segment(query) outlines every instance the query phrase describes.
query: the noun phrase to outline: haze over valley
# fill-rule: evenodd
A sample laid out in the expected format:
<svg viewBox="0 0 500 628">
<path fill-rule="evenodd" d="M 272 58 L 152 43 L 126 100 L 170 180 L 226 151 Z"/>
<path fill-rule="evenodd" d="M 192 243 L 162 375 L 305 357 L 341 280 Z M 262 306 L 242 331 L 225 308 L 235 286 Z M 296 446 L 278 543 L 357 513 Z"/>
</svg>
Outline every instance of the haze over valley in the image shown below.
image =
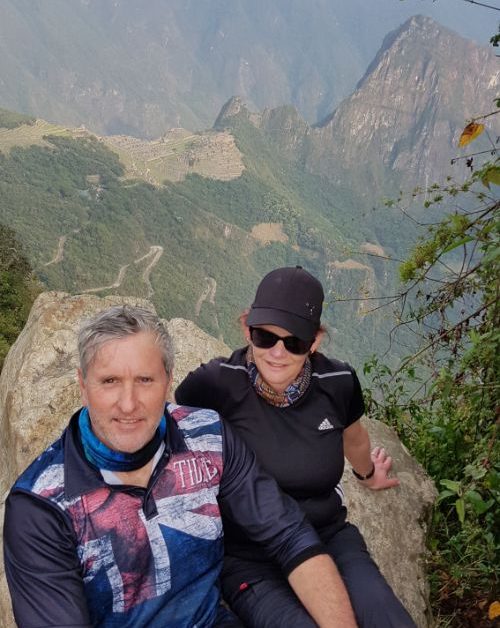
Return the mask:
<svg viewBox="0 0 500 628">
<path fill-rule="evenodd" d="M 352 12 L 341 3 L 313 2 L 315 10 L 307 12 L 304 1 L 255 3 L 250 14 L 249 2 L 150 2 L 143 6 L 131 1 L 16 2 L 1 1 L 0 86 L 0 222 L 13 228 L 44 287 L 73 293 L 134 294 L 152 299 L 162 317 L 186 317 L 234 347 L 241 341 L 236 318 L 249 301 L 260 277 L 274 266 L 300 264 L 317 274 L 327 288 L 325 317 L 331 331 L 331 350 L 360 365 L 370 354 L 387 350 L 392 313 L 377 298 L 397 291 L 397 263 L 417 237 L 419 228 L 396 208 L 385 207 L 382 200 L 418 186 L 423 189 L 451 174 L 459 180 L 467 170 L 463 160 L 451 167 L 451 160 L 461 154 L 456 145 L 467 120 L 492 109 L 500 83 L 500 67 L 492 49 L 457 34 L 428 16 L 411 17 L 389 32 L 381 30 L 407 3 L 384 0 L 377 14 L 353 2 Z M 478 140 L 475 151 L 490 150 L 500 130 L 493 119 L 487 136 Z M 479 39 L 481 28 L 474 30 L 465 8 L 454 16 L 455 24 Z M 433 216 L 423 208 L 424 192 L 409 211 L 421 223 Z M 30 51 L 12 36 L 30 32 Z M 409 338 L 390 348 L 394 355 L 405 353 Z"/>
</svg>

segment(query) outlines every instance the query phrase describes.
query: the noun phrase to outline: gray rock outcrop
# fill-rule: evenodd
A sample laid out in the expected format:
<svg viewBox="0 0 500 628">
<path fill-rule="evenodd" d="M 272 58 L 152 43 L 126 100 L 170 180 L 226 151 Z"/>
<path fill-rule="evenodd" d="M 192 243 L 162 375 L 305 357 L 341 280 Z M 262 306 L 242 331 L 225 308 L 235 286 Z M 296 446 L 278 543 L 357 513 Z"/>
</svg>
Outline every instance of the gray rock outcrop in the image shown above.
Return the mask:
<svg viewBox="0 0 500 628">
<path fill-rule="evenodd" d="M 154 309 L 150 303 L 141 299 L 120 297 L 72 296 L 61 293 L 48 292 L 41 295 L 34 304 L 26 326 L 9 353 L 0 380 L 0 462 L 3 470 L 0 479 L 0 521 L 3 522 L 3 502 L 7 492 L 17 476 L 47 445 L 58 437 L 70 415 L 80 404 L 78 387 L 75 375 L 77 366 L 76 333 L 80 320 L 114 304 L 135 303 Z M 366 420 L 373 444 L 383 444 L 391 453 L 401 485 L 389 491 L 373 492 L 361 487 L 348 470 L 344 477 L 344 487 L 351 520 L 361 528 L 371 552 L 390 583 L 421 628 L 428 626 L 428 589 L 423 566 L 423 556 L 425 549 L 426 523 L 436 492 L 431 481 L 402 445 L 393 431 L 382 423 Z M 164 321 L 175 342 L 176 356 L 175 387 L 191 369 L 217 355 L 228 354 L 230 350 L 225 344 L 209 336 L 191 322 L 179 319 Z M 14 626 L 2 563 L 0 570 L 0 626 L 7 628 Z"/>
</svg>

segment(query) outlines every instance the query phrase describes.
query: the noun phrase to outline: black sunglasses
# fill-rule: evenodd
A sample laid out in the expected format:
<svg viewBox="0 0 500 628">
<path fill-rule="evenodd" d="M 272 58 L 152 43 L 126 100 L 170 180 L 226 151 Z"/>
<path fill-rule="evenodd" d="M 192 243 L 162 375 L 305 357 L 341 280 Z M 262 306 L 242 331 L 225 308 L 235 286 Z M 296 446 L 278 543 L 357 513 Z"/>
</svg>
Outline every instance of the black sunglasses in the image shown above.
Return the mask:
<svg viewBox="0 0 500 628">
<path fill-rule="evenodd" d="M 308 353 L 315 339 L 309 340 L 303 340 L 293 335 L 282 337 L 277 335 L 269 331 L 256 327 L 250 327 L 250 337 L 252 342 L 257 348 L 268 349 L 274 346 L 278 341 L 282 340 L 286 350 L 291 353 L 297 355 L 302 355 Z"/>
</svg>

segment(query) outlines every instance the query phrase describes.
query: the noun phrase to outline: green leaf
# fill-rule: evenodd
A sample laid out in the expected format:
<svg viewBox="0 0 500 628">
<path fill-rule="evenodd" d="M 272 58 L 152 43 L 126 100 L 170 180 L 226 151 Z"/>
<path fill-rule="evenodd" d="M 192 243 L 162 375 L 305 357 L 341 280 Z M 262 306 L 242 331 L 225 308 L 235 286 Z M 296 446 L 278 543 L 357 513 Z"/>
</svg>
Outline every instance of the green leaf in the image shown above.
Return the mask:
<svg viewBox="0 0 500 628">
<path fill-rule="evenodd" d="M 487 511 L 493 504 L 495 500 L 491 499 L 485 502 L 482 497 L 478 492 L 473 490 L 470 490 L 465 493 L 464 498 L 472 505 L 475 512 L 480 515 Z"/>
<path fill-rule="evenodd" d="M 454 242 L 444 249 L 443 253 L 451 252 L 450 251 L 455 249 L 467 243 L 476 239 L 470 235 L 459 240 Z"/>
<path fill-rule="evenodd" d="M 485 187 L 490 188 L 490 182 L 496 185 L 500 185 L 500 166 L 490 166 L 486 171 L 481 178 L 482 183 Z"/>
<path fill-rule="evenodd" d="M 463 498 L 460 498 L 456 500 L 455 505 L 456 511 L 460 522 L 463 524 L 465 519 L 465 502 Z"/>
<path fill-rule="evenodd" d="M 480 479 L 484 477 L 486 475 L 487 471 L 485 467 L 483 466 L 479 466 L 479 467 L 472 465 L 467 465 L 465 468 L 465 474 L 470 477 L 474 479 Z"/>
<path fill-rule="evenodd" d="M 496 246 L 494 247 L 488 250 L 488 251 L 484 256 L 482 260 L 483 265 L 487 263 L 491 262 L 499 258 L 500 258 L 500 246 Z"/>
<path fill-rule="evenodd" d="M 490 469 L 488 475 L 485 479 L 485 485 L 491 490 L 496 491 L 500 491 L 500 474 L 494 469 Z"/>
<path fill-rule="evenodd" d="M 467 490 L 463 497 L 468 501 L 473 504 L 482 501 L 482 496 L 476 490 L 470 489 L 471 490 Z"/>
<path fill-rule="evenodd" d="M 441 481 L 440 479 L 440 485 L 441 484 L 450 490 L 455 494 L 459 494 L 460 492 L 461 487 L 461 483 L 459 482 L 446 479 L 442 479 Z"/>
<path fill-rule="evenodd" d="M 456 493 L 447 489 L 444 490 L 439 493 L 439 495 L 437 501 L 438 503 L 450 496 L 456 495 Z"/>
<path fill-rule="evenodd" d="M 440 436 L 445 432 L 445 429 L 441 426 L 433 426 L 429 428 L 429 432 L 432 434 L 434 434 Z"/>
</svg>

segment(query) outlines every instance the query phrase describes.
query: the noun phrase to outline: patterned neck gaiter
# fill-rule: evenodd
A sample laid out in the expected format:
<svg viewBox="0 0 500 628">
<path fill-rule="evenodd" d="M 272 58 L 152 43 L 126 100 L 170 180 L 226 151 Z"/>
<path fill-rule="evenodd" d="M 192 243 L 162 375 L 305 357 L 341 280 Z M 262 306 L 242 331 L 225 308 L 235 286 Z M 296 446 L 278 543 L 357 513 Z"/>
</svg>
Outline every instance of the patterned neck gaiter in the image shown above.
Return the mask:
<svg viewBox="0 0 500 628">
<path fill-rule="evenodd" d="M 265 399 L 270 404 L 277 407 L 288 407 L 297 401 L 307 390 L 310 384 L 312 368 L 310 359 L 307 357 L 303 367 L 296 379 L 281 393 L 278 393 L 269 386 L 262 377 L 254 361 L 253 350 L 251 345 L 249 345 L 246 356 L 246 363 L 250 381 L 258 395 Z"/>
<path fill-rule="evenodd" d="M 121 452 L 110 449 L 96 437 L 92 430 L 88 409 L 84 406 L 79 415 L 79 426 L 82 444 L 86 458 L 92 465 L 99 469 L 103 469 L 111 471 L 126 472 L 135 470 L 144 466 L 152 459 L 165 437 L 167 425 L 165 416 L 163 416 L 152 440 L 139 450 L 132 453 Z"/>
</svg>

